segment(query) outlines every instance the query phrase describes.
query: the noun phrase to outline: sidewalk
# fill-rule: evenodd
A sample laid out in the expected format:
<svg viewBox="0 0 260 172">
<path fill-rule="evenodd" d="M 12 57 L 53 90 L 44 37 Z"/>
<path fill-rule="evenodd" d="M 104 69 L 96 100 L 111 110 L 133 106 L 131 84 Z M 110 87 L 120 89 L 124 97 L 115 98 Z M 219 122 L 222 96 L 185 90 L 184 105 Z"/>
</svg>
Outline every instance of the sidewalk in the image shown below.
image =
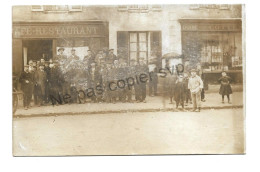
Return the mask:
<svg viewBox="0 0 260 172">
<path fill-rule="evenodd" d="M 169 98 L 165 99 L 159 96 L 157 97 L 152 97 L 148 96 L 145 103 L 118 103 L 114 104 L 108 103 L 96 103 L 74 104 L 68 104 L 56 106 L 51 106 L 53 105 L 38 107 L 33 107 L 27 110 L 21 108 L 16 111 L 14 117 L 23 117 L 44 116 L 50 116 L 67 115 L 90 114 L 97 114 L 114 113 L 137 112 L 145 112 L 168 111 L 179 111 L 175 109 L 175 104 L 169 104 Z M 221 103 L 221 96 L 217 93 L 206 93 L 206 102 L 202 102 L 202 109 L 215 109 L 238 108 L 243 108 L 243 92 L 234 92 L 231 96 L 231 104 L 228 104 L 226 100 L 225 103 Z M 185 106 L 185 110 L 192 110 L 192 104 L 187 105 L 189 106 Z"/>
</svg>

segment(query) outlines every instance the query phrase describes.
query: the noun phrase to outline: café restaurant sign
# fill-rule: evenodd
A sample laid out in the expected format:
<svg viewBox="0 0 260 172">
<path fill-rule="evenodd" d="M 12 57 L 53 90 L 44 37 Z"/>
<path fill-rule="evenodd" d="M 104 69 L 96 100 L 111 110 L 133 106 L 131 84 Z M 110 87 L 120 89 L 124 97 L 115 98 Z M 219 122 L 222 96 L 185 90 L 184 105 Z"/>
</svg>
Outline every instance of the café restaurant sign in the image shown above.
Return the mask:
<svg viewBox="0 0 260 172">
<path fill-rule="evenodd" d="M 69 23 L 69 24 L 64 23 L 60 24 L 54 23 L 56 24 L 13 24 L 13 38 L 51 38 L 72 37 L 105 37 L 108 31 L 108 27 L 104 23 L 96 24 L 73 24 Z"/>
</svg>

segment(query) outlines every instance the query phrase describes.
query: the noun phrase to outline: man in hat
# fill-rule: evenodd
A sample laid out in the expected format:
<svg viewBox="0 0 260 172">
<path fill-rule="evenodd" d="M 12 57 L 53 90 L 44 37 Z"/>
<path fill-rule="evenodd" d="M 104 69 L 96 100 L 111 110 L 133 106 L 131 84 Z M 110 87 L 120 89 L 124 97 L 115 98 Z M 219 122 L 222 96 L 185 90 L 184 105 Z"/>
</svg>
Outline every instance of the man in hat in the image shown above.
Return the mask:
<svg viewBox="0 0 260 172">
<path fill-rule="evenodd" d="M 64 80 L 63 76 L 59 67 L 59 63 L 56 61 L 54 61 L 54 63 L 50 65 L 50 80 L 49 78 L 50 82 L 50 96 L 55 97 L 53 98 L 59 99 L 60 96 L 62 100 L 62 87 Z M 52 105 L 57 104 L 57 102 L 53 100 L 52 101 Z M 61 103 L 63 102 L 58 102 Z"/>
<path fill-rule="evenodd" d="M 113 63 L 116 59 L 117 61 L 117 57 L 114 53 L 114 49 L 109 49 L 109 53 L 107 57 L 107 61 L 112 62 Z"/>
<path fill-rule="evenodd" d="M 95 62 L 95 57 L 91 50 L 88 50 L 87 52 L 88 54 L 84 57 L 83 62 L 86 63 L 89 68 L 90 68 L 92 63 Z"/>
<path fill-rule="evenodd" d="M 193 107 L 193 111 L 199 112 L 201 107 L 201 91 L 203 87 L 203 83 L 201 79 L 197 74 L 195 69 L 192 69 L 191 72 L 191 77 L 189 79 L 188 85 L 188 89 L 190 89 L 192 99 Z"/>
<path fill-rule="evenodd" d="M 66 50 L 62 47 L 61 47 L 59 48 L 58 49 L 58 56 L 57 54 L 54 58 L 54 60 L 60 61 L 58 62 L 66 60 L 67 58 L 66 54 L 65 56 L 64 54 L 64 50 Z"/>
<path fill-rule="evenodd" d="M 152 67 L 151 71 L 149 71 L 150 78 L 149 83 L 149 96 L 153 96 L 152 97 L 157 95 L 157 84 L 158 82 L 157 69 L 155 64 L 152 64 L 151 67 Z"/>
<path fill-rule="evenodd" d="M 88 77 L 89 88 L 91 88 L 95 90 L 98 85 L 101 85 L 101 80 L 100 76 L 101 78 L 99 71 L 97 70 L 96 63 L 94 62 L 92 62 L 91 65 L 89 72 L 89 77 Z M 99 100 L 96 98 L 100 98 L 100 94 L 99 97 L 96 93 L 95 95 L 93 95 L 90 97 L 92 101 L 92 102 L 96 102 Z"/>
<path fill-rule="evenodd" d="M 140 58 L 140 71 L 139 75 L 140 83 L 140 102 L 146 103 L 146 84 L 149 78 L 148 79 L 149 75 L 149 71 L 148 67 L 145 62 L 145 59 L 144 58 Z M 142 80 L 140 79 L 146 75 L 148 77 L 142 79 Z"/>
<path fill-rule="evenodd" d="M 44 64 L 44 70 L 46 74 L 46 79 L 45 88 L 45 92 L 44 97 L 45 95 L 44 99 L 45 103 L 49 103 L 50 86 L 50 73 L 51 67 L 50 69 L 49 63 L 47 60 Z"/>
<path fill-rule="evenodd" d="M 95 62 L 96 62 L 99 67 L 100 65 L 100 63 L 101 59 L 105 58 L 103 56 L 103 50 L 99 50 L 97 54 L 96 53 Z"/>
<path fill-rule="evenodd" d="M 76 55 L 76 51 L 77 50 L 73 49 L 71 50 L 71 54 L 68 58 L 69 61 L 76 60 L 80 60 L 79 56 Z"/>
<path fill-rule="evenodd" d="M 29 71 L 29 67 L 30 66 L 26 65 L 24 66 L 24 70 L 21 75 L 19 80 L 21 84 L 21 88 L 23 92 L 24 96 L 23 94 L 23 104 L 25 109 L 27 110 L 29 108 L 32 96 L 33 81 L 33 77 L 31 73 Z"/>
<path fill-rule="evenodd" d="M 45 71 L 44 70 L 44 66 L 45 65 L 41 64 L 40 63 L 39 70 L 36 71 L 35 76 L 35 97 L 34 95 L 35 101 L 35 105 L 43 105 L 45 96 L 45 88 L 47 80 L 47 76 Z"/>
</svg>

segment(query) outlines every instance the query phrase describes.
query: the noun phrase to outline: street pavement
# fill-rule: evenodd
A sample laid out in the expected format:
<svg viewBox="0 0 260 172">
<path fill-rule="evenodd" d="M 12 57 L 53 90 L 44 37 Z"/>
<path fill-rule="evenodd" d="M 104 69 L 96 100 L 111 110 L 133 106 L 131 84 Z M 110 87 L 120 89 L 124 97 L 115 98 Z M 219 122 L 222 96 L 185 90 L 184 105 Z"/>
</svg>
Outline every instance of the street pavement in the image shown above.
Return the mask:
<svg viewBox="0 0 260 172">
<path fill-rule="evenodd" d="M 70 115 L 58 116 L 23 118 L 14 118 L 13 123 L 13 154 L 16 156 L 53 156 L 76 155 L 123 155 L 164 154 L 230 154 L 235 153 L 239 154 L 244 153 L 244 115 L 242 107 L 235 109 L 216 109 L 204 110 L 200 112 L 149 112 L 96 114 L 88 115 Z"/>
<path fill-rule="evenodd" d="M 123 103 L 117 102 L 116 104 L 106 103 L 96 103 L 74 104 L 68 104 L 56 106 L 48 105 L 50 106 L 33 107 L 28 110 L 24 110 L 23 108 L 19 108 L 16 112 L 14 116 L 15 117 L 51 116 L 63 115 L 94 114 L 120 113 L 133 112 L 147 112 L 172 111 L 179 111 L 175 109 L 175 104 L 169 104 L 169 98 L 164 98 L 160 96 L 153 97 L 147 96 L 146 103 Z M 243 96 L 243 92 L 234 92 L 231 96 L 231 104 L 227 103 L 226 96 L 225 99 L 225 104 L 221 103 L 221 96 L 217 93 L 206 93 L 206 102 L 202 102 L 202 110 L 209 109 L 217 109 L 238 108 L 242 108 L 244 103 L 242 102 L 244 101 Z M 192 110 L 192 104 L 187 105 L 189 106 L 185 106 L 185 110 Z"/>
</svg>

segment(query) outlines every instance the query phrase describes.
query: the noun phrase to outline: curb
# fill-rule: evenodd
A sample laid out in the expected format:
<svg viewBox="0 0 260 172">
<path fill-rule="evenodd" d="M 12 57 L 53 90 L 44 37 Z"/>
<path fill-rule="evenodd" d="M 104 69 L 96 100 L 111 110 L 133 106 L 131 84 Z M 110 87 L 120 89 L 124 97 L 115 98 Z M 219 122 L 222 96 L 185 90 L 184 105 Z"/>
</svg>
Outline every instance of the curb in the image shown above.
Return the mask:
<svg viewBox="0 0 260 172">
<path fill-rule="evenodd" d="M 126 113 L 145 112 L 166 112 L 170 111 L 175 112 L 184 112 L 186 111 L 182 111 L 175 109 L 177 108 L 165 108 L 163 109 L 160 108 L 156 109 L 149 109 L 127 110 L 123 110 L 105 111 L 101 111 L 83 112 L 77 112 L 57 113 L 39 114 L 24 115 L 22 114 L 13 115 L 13 118 L 22 118 L 39 117 L 43 117 L 57 116 L 76 115 L 88 115 L 103 114 L 122 113 Z M 233 106 L 214 106 L 202 107 L 201 110 L 216 109 L 232 109 L 243 108 L 243 105 L 237 105 Z M 191 110 L 194 108 L 190 107 L 188 107 L 184 109 L 187 110 Z"/>
</svg>

